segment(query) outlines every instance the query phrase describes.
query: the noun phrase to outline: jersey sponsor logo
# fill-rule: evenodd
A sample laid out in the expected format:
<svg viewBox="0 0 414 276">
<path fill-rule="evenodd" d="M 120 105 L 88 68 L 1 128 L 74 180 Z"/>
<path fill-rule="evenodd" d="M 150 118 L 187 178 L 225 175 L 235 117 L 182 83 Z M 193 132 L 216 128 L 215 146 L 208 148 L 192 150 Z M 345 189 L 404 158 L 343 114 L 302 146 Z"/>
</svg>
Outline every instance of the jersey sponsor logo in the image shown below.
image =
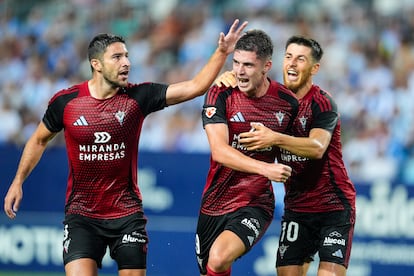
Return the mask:
<svg viewBox="0 0 414 276">
<path fill-rule="evenodd" d="M 216 107 L 209 107 L 205 108 L 205 114 L 208 118 L 212 118 L 216 113 L 217 109 Z"/>
<path fill-rule="evenodd" d="M 258 229 L 260 229 L 260 224 L 257 220 L 253 218 L 249 219 L 248 218 L 244 218 L 240 223 L 246 226 L 250 229 L 255 233 L 256 238 L 258 237 L 260 233 Z"/>
<path fill-rule="evenodd" d="M 234 134 L 233 137 L 231 144 L 232 147 L 239 150 L 243 151 L 247 151 L 247 148 L 238 142 L 240 138 L 238 134 Z M 272 151 L 273 147 L 270 147 L 272 146 L 264 148 L 255 150 L 255 152 L 261 152 Z"/>
<path fill-rule="evenodd" d="M 122 239 L 122 243 L 146 243 L 146 239 L 140 235 L 138 235 L 142 237 L 140 237 L 134 236 L 129 234 L 125 234 Z"/>
<path fill-rule="evenodd" d="M 94 153 L 103 152 L 111 152 L 115 151 L 124 150 L 126 147 L 124 143 L 123 142 L 119 144 L 115 144 L 97 145 L 79 145 L 79 151 L 84 152 L 90 152 Z"/>
<path fill-rule="evenodd" d="M 282 161 L 286 163 L 289 162 L 304 162 L 309 160 L 308 158 L 299 156 L 294 154 L 289 151 L 284 149 L 280 149 L 281 154 L 280 155 L 281 162 Z"/>
<path fill-rule="evenodd" d="M 339 245 L 345 246 L 346 242 L 345 239 L 335 238 L 329 237 L 325 237 L 324 241 L 323 246 L 330 246 L 338 244 Z"/>
<path fill-rule="evenodd" d="M 245 122 L 245 119 L 241 112 L 238 112 L 230 118 L 230 121 L 233 122 Z"/>
<path fill-rule="evenodd" d="M 105 132 L 96 132 L 94 133 L 95 139 L 94 143 L 106 143 L 111 139 L 111 135 L 109 133 Z"/>
<path fill-rule="evenodd" d="M 330 233 L 329 236 L 330 237 L 338 237 L 338 238 L 343 236 L 337 231 L 334 231 Z"/>
<path fill-rule="evenodd" d="M 84 116 L 80 116 L 73 124 L 75 126 L 88 126 L 88 123 L 85 117 Z"/>
<path fill-rule="evenodd" d="M 125 157 L 125 151 L 126 147 L 123 142 L 119 144 L 110 144 L 102 145 L 104 144 L 96 145 L 79 145 L 79 160 L 84 161 L 108 161 L 113 160 L 120 159 Z"/>
<path fill-rule="evenodd" d="M 234 134 L 233 137 L 231 144 L 232 147 L 239 150 L 244 151 L 248 150 L 247 149 L 246 147 L 239 143 L 239 136 L 238 134 Z"/>
<path fill-rule="evenodd" d="M 345 239 L 341 238 L 342 236 L 342 234 L 337 231 L 333 231 L 327 236 L 329 237 L 325 237 L 324 244 L 324 246 L 331 246 L 336 244 L 345 246 L 346 242 Z"/>
</svg>

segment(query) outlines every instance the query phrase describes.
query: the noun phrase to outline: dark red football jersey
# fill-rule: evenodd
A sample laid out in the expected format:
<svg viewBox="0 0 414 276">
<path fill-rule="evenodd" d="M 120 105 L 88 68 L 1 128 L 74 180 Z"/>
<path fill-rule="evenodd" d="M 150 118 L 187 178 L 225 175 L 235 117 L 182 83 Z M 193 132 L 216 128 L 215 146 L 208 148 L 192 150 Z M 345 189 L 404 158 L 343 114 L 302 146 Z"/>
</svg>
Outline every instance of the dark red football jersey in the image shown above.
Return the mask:
<svg viewBox="0 0 414 276">
<path fill-rule="evenodd" d="M 250 122 L 256 122 L 261 123 L 275 131 L 284 132 L 291 127 L 298 108 L 298 101 L 292 92 L 277 82 L 271 81 L 267 94 L 259 98 L 249 98 L 237 88 L 219 88 L 215 86 L 210 89 L 206 96 L 202 115 L 203 125 L 214 123 L 224 123 L 228 125 L 229 133 L 229 145 L 252 158 L 271 163 L 275 162 L 277 149 L 272 147 L 258 151 L 248 151 L 238 143 L 238 134 L 251 130 Z M 246 206 L 256 206 L 261 207 L 272 215 L 274 210 L 275 202 L 271 181 L 264 176 L 236 171 L 222 165 L 211 159 L 210 166 L 202 198 L 201 212 L 208 215 L 222 215 Z"/>
<path fill-rule="evenodd" d="M 348 175 L 342 158 L 341 131 L 340 117 L 337 109 L 337 105 L 328 93 L 322 90 L 314 84 L 309 92 L 300 102 L 299 112 L 292 129 L 294 136 L 301 137 L 308 137 L 312 128 L 321 128 L 330 131 L 332 135 L 331 141 L 322 159 L 314 160 L 297 156 L 281 148 L 278 157 L 279 162 L 283 163 L 292 167 L 292 175 L 285 184 L 285 208 L 289 210 L 300 212 L 321 212 L 341 210 L 355 208 L 355 199 L 356 193 L 355 188 Z"/>
<path fill-rule="evenodd" d="M 165 97 L 167 86 L 153 83 L 129 84 L 126 88 L 122 88 L 115 96 L 102 100 L 94 98 L 90 95 L 87 81 L 80 84 L 59 92 L 50 100 L 48 108 L 44 116 L 43 121 L 48 129 L 53 132 L 64 130 L 69 166 L 69 174 L 66 195 L 65 214 L 77 214 L 93 218 L 105 219 L 118 218 L 142 211 L 142 200 L 137 181 L 137 173 L 138 143 L 144 118 L 150 113 L 166 107 L 166 101 Z"/>
</svg>

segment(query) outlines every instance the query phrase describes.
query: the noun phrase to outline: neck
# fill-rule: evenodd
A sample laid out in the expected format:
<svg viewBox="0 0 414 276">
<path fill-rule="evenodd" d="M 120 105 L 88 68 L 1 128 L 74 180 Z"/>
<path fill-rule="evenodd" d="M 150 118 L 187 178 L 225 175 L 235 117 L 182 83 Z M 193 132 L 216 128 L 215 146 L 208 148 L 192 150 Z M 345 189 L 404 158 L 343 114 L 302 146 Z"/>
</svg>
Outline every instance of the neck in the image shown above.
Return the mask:
<svg viewBox="0 0 414 276">
<path fill-rule="evenodd" d="M 309 92 L 312 87 L 313 83 L 311 79 L 309 81 L 304 84 L 306 85 L 304 85 L 297 90 L 295 94 L 296 94 L 297 98 L 300 99 L 304 97 Z"/>
<path fill-rule="evenodd" d="M 88 81 L 88 85 L 89 91 L 91 96 L 97 99 L 106 99 L 110 98 L 115 95 L 118 91 L 120 87 L 115 87 L 115 88 L 111 86 L 104 80 L 101 81 L 96 79 L 92 79 Z"/>
<path fill-rule="evenodd" d="M 270 83 L 266 76 L 264 76 L 264 79 L 261 86 L 258 87 L 257 90 L 255 97 L 259 98 L 260 97 L 264 96 L 267 92 L 268 89 L 270 85 Z"/>
</svg>

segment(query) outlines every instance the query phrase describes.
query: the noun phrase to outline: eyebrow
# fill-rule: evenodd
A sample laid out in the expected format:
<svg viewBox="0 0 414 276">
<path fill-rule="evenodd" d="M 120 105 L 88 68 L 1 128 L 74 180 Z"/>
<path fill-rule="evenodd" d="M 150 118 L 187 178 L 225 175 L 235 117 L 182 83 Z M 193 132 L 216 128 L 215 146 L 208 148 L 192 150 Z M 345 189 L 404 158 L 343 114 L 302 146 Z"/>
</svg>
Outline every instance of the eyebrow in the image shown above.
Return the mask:
<svg viewBox="0 0 414 276">
<path fill-rule="evenodd" d="M 233 58 L 233 62 L 235 62 L 245 65 L 252 66 L 250 65 L 255 65 L 255 63 L 251 62 L 241 62 Z"/>
</svg>

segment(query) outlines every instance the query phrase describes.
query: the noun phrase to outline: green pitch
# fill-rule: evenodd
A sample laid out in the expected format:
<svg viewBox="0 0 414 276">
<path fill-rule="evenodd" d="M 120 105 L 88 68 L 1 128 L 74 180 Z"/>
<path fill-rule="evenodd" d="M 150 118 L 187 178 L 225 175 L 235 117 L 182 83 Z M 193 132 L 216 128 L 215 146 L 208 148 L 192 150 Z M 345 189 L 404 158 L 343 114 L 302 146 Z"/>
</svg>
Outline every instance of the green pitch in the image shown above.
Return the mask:
<svg viewBox="0 0 414 276">
<path fill-rule="evenodd" d="M 61 273 L 55 272 L 56 273 L 38 272 L 8 272 L 0 271 L 0 276 L 65 276 L 65 273 Z M 112 276 L 114 275 L 106 274 L 98 274 L 101 276 Z"/>
</svg>

